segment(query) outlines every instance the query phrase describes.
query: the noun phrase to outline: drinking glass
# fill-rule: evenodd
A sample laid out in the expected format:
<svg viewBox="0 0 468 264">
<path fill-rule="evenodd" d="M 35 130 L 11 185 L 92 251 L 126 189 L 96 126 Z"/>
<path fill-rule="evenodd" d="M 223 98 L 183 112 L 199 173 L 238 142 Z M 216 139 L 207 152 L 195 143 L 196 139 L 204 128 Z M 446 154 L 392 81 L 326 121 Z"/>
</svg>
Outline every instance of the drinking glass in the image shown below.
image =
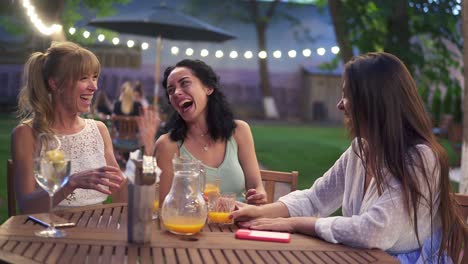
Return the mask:
<svg viewBox="0 0 468 264">
<path fill-rule="evenodd" d="M 35 232 L 36 236 L 47 237 L 63 237 L 66 235 L 64 231 L 59 230 L 55 228 L 52 218 L 53 195 L 68 182 L 70 174 L 71 164 L 70 160 L 66 158 L 62 150 L 60 150 L 60 141 L 57 136 L 48 134 L 40 134 L 36 146 L 36 153 L 33 166 L 34 176 L 37 184 L 49 194 L 49 213 L 50 223 L 49 227 L 41 231 Z"/>
<path fill-rule="evenodd" d="M 153 214 L 152 219 L 154 220 L 158 219 L 159 209 L 159 183 L 155 183 L 155 198 L 153 204 Z"/>
<path fill-rule="evenodd" d="M 216 197 L 209 197 L 208 202 L 208 223 L 227 224 L 232 224 L 233 220 L 229 218 L 230 213 L 234 210 L 235 206 L 236 198 L 236 193 L 229 192 L 227 193 L 222 193 Z"/>
</svg>

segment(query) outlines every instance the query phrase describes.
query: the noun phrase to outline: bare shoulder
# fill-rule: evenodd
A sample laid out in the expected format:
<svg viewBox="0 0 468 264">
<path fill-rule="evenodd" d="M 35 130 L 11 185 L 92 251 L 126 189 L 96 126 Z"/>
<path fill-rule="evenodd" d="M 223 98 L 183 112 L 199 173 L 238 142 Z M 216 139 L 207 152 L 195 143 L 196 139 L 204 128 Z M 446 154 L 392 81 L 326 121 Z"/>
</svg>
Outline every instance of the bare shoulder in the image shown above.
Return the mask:
<svg viewBox="0 0 468 264">
<path fill-rule="evenodd" d="M 156 151 L 161 153 L 161 152 L 165 153 L 169 152 L 173 152 L 177 150 L 177 142 L 174 141 L 170 138 L 169 133 L 167 133 L 162 135 L 157 139 L 156 144 Z"/>
<path fill-rule="evenodd" d="M 237 139 L 238 137 L 240 138 L 247 135 L 251 134 L 251 130 L 249 124 L 246 122 L 242 120 L 235 120 L 236 127 L 234 133 L 235 138 Z"/>
<path fill-rule="evenodd" d="M 29 138 L 34 138 L 34 130 L 29 126 L 25 124 L 19 124 L 19 125 L 15 127 L 12 131 L 11 136 L 13 140 L 16 139 L 23 140 Z"/>
<path fill-rule="evenodd" d="M 94 120 L 94 121 L 98 128 L 101 133 L 105 132 L 103 131 L 108 132 L 108 128 L 107 127 L 103 122 L 98 120 Z"/>
</svg>

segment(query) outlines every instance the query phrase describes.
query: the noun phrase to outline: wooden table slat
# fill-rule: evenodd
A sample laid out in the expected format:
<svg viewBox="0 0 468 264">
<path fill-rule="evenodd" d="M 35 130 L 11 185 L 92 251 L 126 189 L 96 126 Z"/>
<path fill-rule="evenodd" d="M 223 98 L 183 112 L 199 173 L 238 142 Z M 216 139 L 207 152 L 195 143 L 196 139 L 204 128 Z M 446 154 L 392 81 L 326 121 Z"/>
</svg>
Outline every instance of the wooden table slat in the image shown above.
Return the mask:
<svg viewBox="0 0 468 264">
<path fill-rule="evenodd" d="M 230 264 L 232 264 L 241 263 L 234 251 L 234 250 L 225 249 L 221 251 L 224 253 L 225 257 Z"/>
<path fill-rule="evenodd" d="M 257 264 L 258 263 L 266 263 L 263 259 L 258 253 L 258 251 L 252 250 L 246 250 L 246 251 L 249 256 L 253 261 L 253 262 Z"/>
<path fill-rule="evenodd" d="M 122 211 L 123 208 L 121 207 L 115 207 L 117 208 L 112 208 L 112 213 L 109 225 L 108 226 L 109 229 L 117 229 L 118 225 L 119 224 Z"/>
<path fill-rule="evenodd" d="M 347 262 L 345 263 L 354 264 L 359 264 L 363 262 L 359 262 L 354 259 L 344 252 L 335 252 L 336 255 L 340 257 L 344 260 Z"/>
<path fill-rule="evenodd" d="M 116 251 L 113 253 L 115 253 L 112 257 L 112 263 L 125 263 L 126 257 L 127 247 L 123 246 L 119 246 L 112 248 Z"/>
<path fill-rule="evenodd" d="M 34 259 L 40 262 L 44 262 L 47 255 L 49 255 L 50 252 L 48 251 L 53 250 L 54 246 L 54 244 L 50 243 L 43 243 L 41 248 L 40 249 L 34 257 Z"/>
<path fill-rule="evenodd" d="M 177 258 L 175 254 L 175 249 L 173 248 L 164 248 L 163 250 L 163 254 L 165 257 L 166 263 L 177 263 Z"/>
<path fill-rule="evenodd" d="M 23 242 L 19 242 L 19 243 L 15 248 L 12 253 L 19 254 L 19 255 L 23 255 L 23 254 L 30 245 L 32 243 L 25 241 L 21 241 Z"/>
<path fill-rule="evenodd" d="M 226 263 L 228 261 L 225 257 L 222 249 L 211 249 L 211 252 L 216 263 Z"/>
<path fill-rule="evenodd" d="M 112 208 L 107 208 L 103 210 L 102 217 L 97 227 L 101 229 L 106 229 L 108 226 L 111 219 Z"/>
<path fill-rule="evenodd" d="M 83 263 L 86 258 L 86 256 L 89 256 L 90 248 L 92 246 L 88 245 L 78 245 L 78 247 L 70 262 L 72 264 L 78 264 Z"/>
<path fill-rule="evenodd" d="M 38 250 L 43 244 L 44 243 L 38 242 L 31 242 L 30 246 L 29 246 L 23 254 L 25 257 L 33 259 L 33 258 Z"/>
<path fill-rule="evenodd" d="M 120 224 L 121 228 L 124 227 L 128 226 L 127 225 L 128 218 L 127 217 L 128 208 L 127 207 L 123 207 L 121 212 L 120 219 Z"/>
<path fill-rule="evenodd" d="M 87 227 L 90 228 L 97 228 L 97 226 L 100 220 L 101 220 L 103 209 L 97 209 L 99 210 L 94 210 L 89 219 Z"/>
<path fill-rule="evenodd" d="M 184 248 L 176 248 L 175 251 L 175 255 L 176 253 L 178 263 L 190 263 L 190 262 L 187 250 Z"/>
<path fill-rule="evenodd" d="M 162 263 L 164 263 L 164 258 L 162 250 L 162 248 L 159 248 L 151 247 L 151 254 L 153 261 L 153 263 L 157 264 Z"/>
<path fill-rule="evenodd" d="M 138 247 L 131 245 L 130 244 L 127 248 L 127 254 L 128 258 L 127 260 L 129 264 L 137 263 L 137 259 L 139 254 L 138 253 Z"/>
<path fill-rule="evenodd" d="M 245 250 L 236 250 L 234 251 L 237 257 L 240 261 L 240 262 L 244 264 L 249 263 L 255 263 L 253 262 L 252 261 L 247 254 Z"/>
<path fill-rule="evenodd" d="M 286 263 L 290 262 L 279 252 L 281 251 L 271 251 L 269 252 L 272 257 L 277 261 L 275 262 L 282 263 Z"/>
<path fill-rule="evenodd" d="M 211 254 L 211 250 L 207 249 L 199 249 L 200 256 L 201 256 L 204 262 L 204 263 L 209 264 L 215 263 L 214 258 L 213 260 L 213 255 Z"/>
<path fill-rule="evenodd" d="M 280 252 L 285 259 L 287 259 L 288 262 L 294 264 L 298 263 L 296 264 L 305 263 L 303 262 L 298 260 L 298 258 L 290 251 L 282 251 L 284 252 Z"/>
<path fill-rule="evenodd" d="M 58 263 L 58 260 L 63 253 L 63 252 L 66 248 L 66 245 L 61 243 L 59 244 L 55 244 L 56 245 L 52 248 L 52 251 L 49 251 L 50 253 L 47 257 L 46 263 Z M 43 248 L 48 245 L 45 244 Z M 54 244 L 50 243 L 50 245 L 54 245 Z"/>
<path fill-rule="evenodd" d="M 74 244 L 70 244 L 66 245 L 64 250 L 60 258 L 60 262 L 63 263 L 70 263 L 73 257 L 76 253 L 78 249 L 78 245 Z"/>
<path fill-rule="evenodd" d="M 113 246 L 103 246 L 101 257 L 101 263 L 111 263 L 111 260 L 113 264 L 115 262 L 113 261 L 112 260 Z"/>
<path fill-rule="evenodd" d="M 140 248 L 140 255 L 139 253 L 140 259 L 140 263 L 145 264 L 152 263 L 151 258 L 151 248 L 147 246 Z"/>
<path fill-rule="evenodd" d="M 76 223 L 78 227 L 87 227 L 89 219 L 93 213 L 93 211 L 85 211 L 81 217 L 79 219 L 77 223 Z"/>
<path fill-rule="evenodd" d="M 0 249 L 0 261 L 2 264 L 4 260 L 5 262 L 10 263 L 32 263 L 30 264 L 37 263 L 41 263 L 29 258 L 19 255 L 15 254 L 11 252 L 4 251 Z"/>
<path fill-rule="evenodd" d="M 203 261 L 200 254 L 199 250 L 195 248 L 188 248 L 187 251 L 188 256 L 191 261 L 191 263 L 203 263 Z M 159 262 L 154 262 L 157 263 L 161 263 Z"/>
<path fill-rule="evenodd" d="M 326 264 L 328 263 L 323 260 L 323 259 L 313 252 L 307 251 L 309 252 L 301 252 L 310 259 L 311 262 L 315 264 L 315 263 L 320 264 Z"/>
<path fill-rule="evenodd" d="M 17 241 L 11 240 L 9 241 L 4 245 L 2 249 L 5 251 L 10 252 L 12 252 L 16 246 L 19 242 Z"/>
<path fill-rule="evenodd" d="M 97 263 L 99 262 L 99 258 L 101 254 L 101 249 L 102 251 L 103 247 L 98 245 L 92 245 L 94 246 L 90 246 L 90 248 L 88 256 L 87 263 Z"/>
<path fill-rule="evenodd" d="M 258 251 L 259 255 L 261 256 L 265 263 L 279 263 L 270 255 L 270 251 L 263 250 L 259 250 L 261 251 Z"/>
</svg>

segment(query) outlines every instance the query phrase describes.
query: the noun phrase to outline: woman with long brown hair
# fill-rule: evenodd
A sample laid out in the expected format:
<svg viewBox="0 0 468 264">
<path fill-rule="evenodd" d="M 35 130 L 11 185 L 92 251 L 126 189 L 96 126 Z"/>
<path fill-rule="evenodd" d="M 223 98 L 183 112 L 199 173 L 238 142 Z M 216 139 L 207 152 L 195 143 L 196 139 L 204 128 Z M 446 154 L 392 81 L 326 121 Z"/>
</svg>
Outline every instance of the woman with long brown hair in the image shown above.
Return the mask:
<svg viewBox="0 0 468 264">
<path fill-rule="evenodd" d="M 353 140 L 351 145 L 332 167 L 307 190 L 297 191 L 283 197 L 278 202 L 258 207 L 238 204 L 239 210 L 232 213 L 232 217 L 242 226 L 254 229 L 299 232 L 319 237 L 330 242 L 368 248 L 380 248 L 395 256 L 403 263 L 457 262 L 462 245 L 466 243 L 467 227 L 451 199 L 447 155 L 431 132 L 431 122 L 425 110 L 414 81 L 404 64 L 396 57 L 387 53 L 370 53 L 354 58 L 346 64 L 343 79 L 343 95 L 337 106 L 344 114 L 346 123 Z M 343 216 L 329 217 L 341 206 Z"/>
</svg>

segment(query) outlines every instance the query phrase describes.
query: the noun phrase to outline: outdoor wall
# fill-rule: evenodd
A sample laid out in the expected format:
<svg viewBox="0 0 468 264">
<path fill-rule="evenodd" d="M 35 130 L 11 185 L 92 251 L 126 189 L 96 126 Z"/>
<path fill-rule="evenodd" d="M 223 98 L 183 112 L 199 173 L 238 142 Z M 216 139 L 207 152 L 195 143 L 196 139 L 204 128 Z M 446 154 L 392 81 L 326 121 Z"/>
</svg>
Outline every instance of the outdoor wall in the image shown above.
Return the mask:
<svg viewBox="0 0 468 264">
<path fill-rule="evenodd" d="M 336 106 L 341 97 L 341 76 L 335 73 L 326 74 L 320 73 L 315 73 L 304 69 L 303 72 L 303 78 L 302 93 L 303 95 L 302 100 L 301 111 L 303 120 L 307 121 L 320 122 L 340 123 L 343 119 L 343 114 L 338 110 Z"/>
</svg>

